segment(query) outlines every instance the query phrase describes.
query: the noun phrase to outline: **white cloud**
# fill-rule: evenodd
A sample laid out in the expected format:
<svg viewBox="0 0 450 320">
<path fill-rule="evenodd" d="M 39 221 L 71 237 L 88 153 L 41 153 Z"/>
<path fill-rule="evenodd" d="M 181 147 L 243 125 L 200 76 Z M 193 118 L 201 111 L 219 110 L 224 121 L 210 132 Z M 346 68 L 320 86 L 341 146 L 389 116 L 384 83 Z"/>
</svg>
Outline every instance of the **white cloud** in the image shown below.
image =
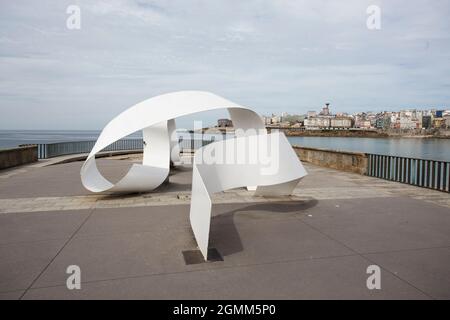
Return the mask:
<svg viewBox="0 0 450 320">
<path fill-rule="evenodd" d="M 338 1 L 312 0 L 221 1 L 179 0 L 143 1 L 44 0 L 39 2 L 21 1 L 0 1 L 0 128 L 99 129 L 114 115 L 140 100 L 165 92 L 186 89 L 210 90 L 264 113 L 301 112 L 320 107 L 324 101 L 331 101 L 334 110 L 349 111 L 448 105 L 450 94 L 450 42 L 449 2 L 444 0 L 426 1 L 391 0 L 387 1 L 355 0 Z M 366 7 L 372 4 L 380 5 L 382 12 L 382 30 L 372 31 L 366 29 Z M 69 30 L 65 28 L 66 9 L 69 4 L 79 4 L 82 17 L 81 30 Z M 93 120 L 85 115 L 95 110 Z"/>
</svg>

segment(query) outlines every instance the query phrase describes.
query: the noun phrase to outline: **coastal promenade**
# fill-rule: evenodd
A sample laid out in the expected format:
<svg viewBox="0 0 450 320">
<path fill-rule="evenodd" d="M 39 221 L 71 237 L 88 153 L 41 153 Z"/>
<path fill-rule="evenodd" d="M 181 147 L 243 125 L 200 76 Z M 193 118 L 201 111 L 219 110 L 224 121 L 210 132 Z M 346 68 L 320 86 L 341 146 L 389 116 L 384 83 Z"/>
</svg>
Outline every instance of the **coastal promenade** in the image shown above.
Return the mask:
<svg viewBox="0 0 450 320">
<path fill-rule="evenodd" d="M 190 264 L 184 259 L 183 252 L 196 249 L 189 223 L 191 168 L 187 164 L 172 170 L 169 183 L 150 193 L 127 195 L 101 195 L 89 193 L 81 185 L 79 171 L 83 162 L 53 163 L 70 160 L 73 155 L 0 171 L 0 299 L 178 299 L 446 299 L 450 298 L 450 196 L 446 193 L 335 170 L 304 163 L 309 175 L 302 180 L 292 196 L 283 198 L 255 197 L 245 189 L 236 189 L 214 195 L 210 245 L 219 252 L 224 261 Z M 118 180 L 134 162 L 140 162 L 140 154 L 114 156 L 97 160 L 100 171 L 113 182 Z M 67 269 L 72 264 L 81 268 L 81 290 L 69 290 L 66 285 Z M 381 267 L 381 289 L 368 290 L 366 269 L 373 264 Z"/>
</svg>

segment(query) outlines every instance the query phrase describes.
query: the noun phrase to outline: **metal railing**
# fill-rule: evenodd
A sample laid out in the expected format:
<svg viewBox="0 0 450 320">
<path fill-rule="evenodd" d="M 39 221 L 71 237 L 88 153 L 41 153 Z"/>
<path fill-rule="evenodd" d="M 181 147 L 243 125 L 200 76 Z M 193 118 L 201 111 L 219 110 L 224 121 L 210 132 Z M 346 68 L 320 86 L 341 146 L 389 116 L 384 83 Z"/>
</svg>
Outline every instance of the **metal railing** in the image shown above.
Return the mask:
<svg viewBox="0 0 450 320">
<path fill-rule="evenodd" d="M 89 153 L 93 147 L 96 141 L 78 141 L 74 142 L 63 142 L 43 144 L 38 144 L 38 159 L 45 159 L 58 156 L 65 155 L 83 153 Z M 139 150 L 143 148 L 143 139 L 123 139 L 118 141 L 117 141 L 102 150 L 103 151 L 109 151 L 132 150 Z"/>
<path fill-rule="evenodd" d="M 367 175 L 384 179 L 413 185 L 442 191 L 446 192 L 450 192 L 450 162 L 393 156 L 374 154 L 368 154 L 368 162 Z"/>
<path fill-rule="evenodd" d="M 95 141 L 78 141 L 74 142 L 64 142 L 41 144 L 37 144 L 38 148 L 38 159 L 45 159 L 65 155 L 86 153 L 90 152 L 95 144 Z M 115 142 L 102 150 L 102 152 L 109 151 L 143 150 L 143 140 L 142 138 L 138 139 L 123 139 Z M 214 141 L 214 136 L 211 140 L 201 139 L 190 139 L 180 138 L 179 141 L 180 151 L 187 151 L 191 152 Z"/>
<path fill-rule="evenodd" d="M 179 142 L 179 147 L 181 152 L 191 152 L 196 150 L 206 145 L 215 141 L 215 137 L 211 137 L 209 140 L 205 139 L 189 139 L 191 138 L 186 139 L 182 137 L 180 137 Z"/>
</svg>

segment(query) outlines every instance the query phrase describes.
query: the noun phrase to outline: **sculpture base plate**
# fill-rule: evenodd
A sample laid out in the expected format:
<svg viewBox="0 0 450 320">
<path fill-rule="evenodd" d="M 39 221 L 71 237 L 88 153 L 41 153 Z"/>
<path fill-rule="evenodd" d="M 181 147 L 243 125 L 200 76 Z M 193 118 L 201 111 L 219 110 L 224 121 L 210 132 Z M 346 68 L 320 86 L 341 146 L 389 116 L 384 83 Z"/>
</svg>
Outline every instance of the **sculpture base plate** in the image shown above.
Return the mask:
<svg viewBox="0 0 450 320">
<path fill-rule="evenodd" d="M 209 248 L 208 251 L 208 259 L 206 262 L 200 250 L 187 250 L 182 252 L 184 260 L 186 265 L 215 262 L 219 261 L 223 261 L 223 259 L 219 252 L 216 248 Z"/>
</svg>

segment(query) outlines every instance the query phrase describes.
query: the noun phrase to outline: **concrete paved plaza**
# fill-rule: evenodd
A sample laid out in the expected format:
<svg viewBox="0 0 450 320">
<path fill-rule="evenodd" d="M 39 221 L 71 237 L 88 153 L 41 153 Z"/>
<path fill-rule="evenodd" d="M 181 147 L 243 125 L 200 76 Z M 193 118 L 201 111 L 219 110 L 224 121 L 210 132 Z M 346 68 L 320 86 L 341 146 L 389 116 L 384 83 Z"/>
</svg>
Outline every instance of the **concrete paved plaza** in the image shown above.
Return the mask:
<svg viewBox="0 0 450 320">
<path fill-rule="evenodd" d="M 293 196 L 282 198 L 256 198 L 243 188 L 215 195 L 214 200 L 210 247 L 218 249 L 224 261 L 186 265 L 182 252 L 197 249 L 189 224 L 190 167 L 186 166 L 173 171 L 169 183 L 152 193 L 121 196 L 92 194 L 82 188 L 79 173 L 81 161 L 48 166 L 40 163 L 0 172 L 0 299 L 237 299 L 450 299 L 450 194 L 304 164 L 310 174 L 300 182 Z M 117 180 L 131 163 L 138 160 L 134 155 L 97 160 L 101 171 L 112 180 Z M 81 269 L 81 290 L 68 290 L 66 285 L 68 265 L 78 265 Z M 381 290 L 368 290 L 366 268 L 377 264 L 381 269 Z"/>
</svg>

